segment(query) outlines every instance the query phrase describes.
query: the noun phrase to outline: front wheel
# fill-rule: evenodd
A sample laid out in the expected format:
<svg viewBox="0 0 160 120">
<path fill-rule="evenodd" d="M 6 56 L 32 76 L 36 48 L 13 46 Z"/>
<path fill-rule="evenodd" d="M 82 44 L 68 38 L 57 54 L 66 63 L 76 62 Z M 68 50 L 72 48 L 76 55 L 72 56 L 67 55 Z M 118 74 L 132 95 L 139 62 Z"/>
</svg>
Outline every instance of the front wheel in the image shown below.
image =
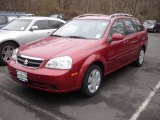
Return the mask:
<svg viewBox="0 0 160 120">
<path fill-rule="evenodd" d="M 99 90 L 102 78 L 102 71 L 99 66 L 95 65 L 94 65 L 90 67 L 87 72 L 84 78 L 83 85 L 82 83 L 81 93 L 85 96 L 89 97 L 95 95 L 98 91 Z"/>
<path fill-rule="evenodd" d="M 156 27 L 155 29 L 154 27 L 153 32 L 156 33 L 157 31 Z"/>
<path fill-rule="evenodd" d="M 141 67 L 143 65 L 145 54 L 145 50 L 142 48 L 140 51 L 138 58 L 135 62 L 135 65 L 139 67 Z"/>
<path fill-rule="evenodd" d="M 17 48 L 17 44 L 16 46 L 15 44 L 10 42 L 7 42 L 0 45 L 0 64 L 6 64 L 9 59 L 10 61 L 10 59 L 12 55 L 13 50 Z"/>
</svg>

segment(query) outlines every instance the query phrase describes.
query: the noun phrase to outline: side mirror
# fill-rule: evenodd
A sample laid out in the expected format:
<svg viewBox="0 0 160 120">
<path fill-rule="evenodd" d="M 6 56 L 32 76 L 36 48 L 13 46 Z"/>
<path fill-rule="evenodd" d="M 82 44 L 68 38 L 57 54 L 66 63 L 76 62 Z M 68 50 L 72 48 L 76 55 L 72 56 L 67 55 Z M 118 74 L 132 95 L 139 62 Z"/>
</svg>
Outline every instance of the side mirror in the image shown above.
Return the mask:
<svg viewBox="0 0 160 120">
<path fill-rule="evenodd" d="M 38 30 L 38 26 L 32 26 L 30 30 L 32 31 L 37 30 Z"/>
<path fill-rule="evenodd" d="M 112 35 L 112 41 L 119 41 L 124 39 L 124 36 L 122 34 L 116 33 Z"/>
</svg>

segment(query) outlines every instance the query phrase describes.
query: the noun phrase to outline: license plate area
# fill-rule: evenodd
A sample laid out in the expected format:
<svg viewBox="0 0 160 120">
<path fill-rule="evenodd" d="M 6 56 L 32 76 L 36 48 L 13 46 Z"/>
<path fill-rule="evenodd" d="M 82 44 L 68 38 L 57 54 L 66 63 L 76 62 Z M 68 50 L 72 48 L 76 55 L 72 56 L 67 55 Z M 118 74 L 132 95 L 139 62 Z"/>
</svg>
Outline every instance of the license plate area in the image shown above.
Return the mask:
<svg viewBox="0 0 160 120">
<path fill-rule="evenodd" d="M 17 79 L 23 82 L 28 82 L 28 74 L 27 73 L 22 71 L 16 70 L 17 74 Z"/>
</svg>

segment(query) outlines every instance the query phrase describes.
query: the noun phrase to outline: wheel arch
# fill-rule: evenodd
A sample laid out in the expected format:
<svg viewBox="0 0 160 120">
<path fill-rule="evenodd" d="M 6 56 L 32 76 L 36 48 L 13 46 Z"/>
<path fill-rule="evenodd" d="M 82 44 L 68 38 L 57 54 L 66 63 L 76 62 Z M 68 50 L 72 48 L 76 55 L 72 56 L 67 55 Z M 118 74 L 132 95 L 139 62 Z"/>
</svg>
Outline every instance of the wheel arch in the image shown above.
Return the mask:
<svg viewBox="0 0 160 120">
<path fill-rule="evenodd" d="M 146 46 L 144 45 L 143 44 L 141 48 L 145 50 L 143 51 L 146 52 Z"/>
<path fill-rule="evenodd" d="M 99 55 L 95 54 L 97 55 L 93 55 L 87 58 L 83 64 L 79 72 L 78 80 L 77 81 L 76 85 L 81 87 L 82 84 L 84 79 L 85 74 L 89 68 L 93 65 L 97 65 L 101 68 L 102 72 L 102 75 L 106 74 L 104 73 L 105 71 L 105 60 L 102 56 L 98 54 Z"/>
<path fill-rule="evenodd" d="M 6 40 L 8 41 L 4 41 L 0 43 L 0 44 L 9 43 L 7 42 L 15 44 L 17 47 L 20 47 L 19 43 L 13 40 Z"/>
</svg>

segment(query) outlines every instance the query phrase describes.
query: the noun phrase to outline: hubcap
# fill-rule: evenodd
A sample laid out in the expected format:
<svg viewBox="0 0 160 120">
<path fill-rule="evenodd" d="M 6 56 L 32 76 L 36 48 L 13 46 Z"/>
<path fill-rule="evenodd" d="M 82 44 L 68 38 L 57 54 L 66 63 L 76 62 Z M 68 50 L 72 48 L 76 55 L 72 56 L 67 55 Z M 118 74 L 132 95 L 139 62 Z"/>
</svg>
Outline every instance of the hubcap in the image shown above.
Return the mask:
<svg viewBox="0 0 160 120">
<path fill-rule="evenodd" d="M 13 46 L 9 45 L 5 46 L 2 50 L 2 55 L 1 53 L 2 57 L 1 55 L 2 58 L 5 62 L 9 60 L 10 60 L 12 53 L 15 48 Z"/>
<path fill-rule="evenodd" d="M 141 49 L 139 57 L 139 64 L 143 64 L 145 54 L 143 49 L 142 51 Z"/>
<path fill-rule="evenodd" d="M 89 92 L 94 93 L 97 91 L 100 85 L 101 79 L 101 74 L 99 70 L 97 69 L 96 69 L 92 71 L 89 76 L 88 81 L 88 88 Z"/>
</svg>

